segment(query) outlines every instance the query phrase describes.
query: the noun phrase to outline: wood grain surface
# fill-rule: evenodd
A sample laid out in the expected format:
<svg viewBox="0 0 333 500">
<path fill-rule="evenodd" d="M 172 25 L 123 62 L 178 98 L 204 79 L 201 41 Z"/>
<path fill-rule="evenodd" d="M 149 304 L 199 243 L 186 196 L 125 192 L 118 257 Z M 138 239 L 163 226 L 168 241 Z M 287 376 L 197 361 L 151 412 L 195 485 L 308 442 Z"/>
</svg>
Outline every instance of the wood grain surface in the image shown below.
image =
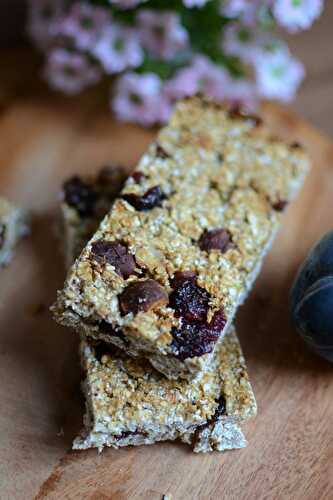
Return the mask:
<svg viewBox="0 0 333 500">
<path fill-rule="evenodd" d="M 71 441 L 80 428 L 83 408 L 80 394 L 76 336 L 52 322 L 48 309 L 63 281 L 64 269 L 53 230 L 57 211 L 58 193 L 62 180 L 74 172 L 92 172 L 109 161 L 123 163 L 131 169 L 155 133 L 113 121 L 100 98 L 93 92 L 71 101 L 51 94 L 37 84 L 30 84 L 29 68 L 32 74 L 33 63 L 21 62 L 26 76 L 23 88 L 20 76 L 10 77 L 11 85 L 0 86 L 3 97 L 0 118 L 0 192 L 32 212 L 32 235 L 20 245 L 13 263 L 0 273 L 0 499 L 68 499 L 157 500 L 170 493 L 173 500 L 212 499 L 277 499 L 308 500 L 333 498 L 333 366 L 308 353 L 288 325 L 288 291 L 297 268 L 313 243 L 332 226 L 333 190 L 333 146 L 327 138 L 283 108 L 266 104 L 263 112 L 275 131 L 292 140 L 297 139 L 306 145 L 312 157 L 314 166 L 300 197 L 287 211 L 283 226 L 249 300 L 238 314 L 237 323 L 259 407 L 258 417 L 245 426 L 249 444 L 247 449 L 223 454 L 193 455 L 186 446 L 174 443 L 107 451 L 100 455 L 94 451 L 70 452 Z"/>
</svg>

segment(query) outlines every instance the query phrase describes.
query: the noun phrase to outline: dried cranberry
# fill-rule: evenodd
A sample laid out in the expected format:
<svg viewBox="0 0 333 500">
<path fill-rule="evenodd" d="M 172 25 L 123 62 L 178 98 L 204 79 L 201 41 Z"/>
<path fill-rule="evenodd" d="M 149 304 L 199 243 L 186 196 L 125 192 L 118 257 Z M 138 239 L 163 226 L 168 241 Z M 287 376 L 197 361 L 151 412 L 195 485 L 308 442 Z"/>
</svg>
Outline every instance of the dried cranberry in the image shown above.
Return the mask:
<svg viewBox="0 0 333 500">
<path fill-rule="evenodd" d="M 146 279 L 148 280 L 131 283 L 122 293 L 119 297 L 120 308 L 123 314 L 131 313 L 136 314 L 141 311 L 147 312 L 148 311 L 167 304 L 168 302 L 168 295 L 163 287 L 156 281 L 152 279 Z"/>
<path fill-rule="evenodd" d="M 104 320 L 102 320 L 99 324 L 99 331 L 102 333 L 111 337 L 117 337 L 122 340 L 125 345 L 129 345 L 129 342 L 126 336 L 123 331 L 117 328 L 114 328 L 111 324 Z"/>
<path fill-rule="evenodd" d="M 177 315 L 182 317 L 189 321 L 203 321 L 206 319 L 210 295 L 206 290 L 200 287 L 194 282 L 193 278 L 180 281 L 179 286 L 170 294 L 170 304 L 175 310 Z"/>
<path fill-rule="evenodd" d="M 145 174 L 141 173 L 143 172 L 136 171 L 132 173 L 130 177 L 131 177 L 136 184 L 139 184 L 142 180 L 146 178 Z"/>
<path fill-rule="evenodd" d="M 201 250 L 208 251 L 215 249 L 219 250 L 223 253 L 230 249 L 232 245 L 232 240 L 231 235 L 229 231 L 221 228 L 218 229 L 206 230 L 201 236 L 198 242 L 198 244 Z"/>
<path fill-rule="evenodd" d="M 286 200 L 278 200 L 277 202 L 273 203 L 272 204 L 272 208 L 277 211 L 279 212 L 283 211 L 286 207 L 288 203 Z"/>
<path fill-rule="evenodd" d="M 4 244 L 5 238 L 6 228 L 4 224 L 0 224 L 0 248 L 2 248 Z"/>
<path fill-rule="evenodd" d="M 149 210 L 155 207 L 159 207 L 162 205 L 162 201 L 166 199 L 166 195 L 162 191 L 160 186 L 154 186 L 146 191 L 142 196 L 137 195 L 132 193 L 133 194 L 124 194 L 123 198 L 136 209 L 139 211 L 144 211 Z"/>
<path fill-rule="evenodd" d="M 201 356 L 212 351 L 217 340 L 219 338 L 220 332 L 215 329 L 211 329 L 206 323 L 195 321 L 188 321 L 182 318 L 180 321 L 180 325 L 178 328 L 174 327 L 171 332 L 173 339 L 171 346 L 176 357 L 183 361 L 188 358 Z"/>
<path fill-rule="evenodd" d="M 159 144 L 157 144 L 156 149 L 156 156 L 163 159 L 166 159 L 171 157 L 169 153 Z"/>
<path fill-rule="evenodd" d="M 179 287 L 182 282 L 189 280 L 195 280 L 197 274 L 193 271 L 187 270 L 185 271 L 176 271 L 172 280 L 171 281 L 171 287 L 175 289 Z"/>
<path fill-rule="evenodd" d="M 92 243 L 91 249 L 92 255 L 97 262 L 104 263 L 108 263 L 114 266 L 117 273 L 125 279 L 127 279 L 130 275 L 134 273 L 135 267 L 135 260 L 133 256 L 128 252 L 126 247 L 121 242 L 117 241 L 108 241 L 101 239 Z"/>
<path fill-rule="evenodd" d="M 64 197 L 67 204 L 76 209 L 81 217 L 88 217 L 93 215 L 96 203 L 98 199 L 98 193 L 88 184 L 82 181 L 79 177 L 75 176 L 70 179 L 64 184 Z"/>
</svg>

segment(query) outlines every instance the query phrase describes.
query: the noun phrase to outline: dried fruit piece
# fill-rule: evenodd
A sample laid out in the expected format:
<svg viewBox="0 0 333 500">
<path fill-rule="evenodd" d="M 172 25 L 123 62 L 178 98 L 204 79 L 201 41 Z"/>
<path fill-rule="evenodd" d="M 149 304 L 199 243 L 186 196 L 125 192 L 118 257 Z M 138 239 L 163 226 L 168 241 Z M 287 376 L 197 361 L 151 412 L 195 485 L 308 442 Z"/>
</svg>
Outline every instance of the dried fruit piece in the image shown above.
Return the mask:
<svg viewBox="0 0 333 500">
<path fill-rule="evenodd" d="M 201 250 L 209 251 L 215 249 L 219 250 L 223 253 L 225 252 L 233 246 L 232 239 L 231 235 L 229 231 L 221 228 L 217 228 L 219 229 L 205 230 L 199 239 L 198 244 Z"/>
<path fill-rule="evenodd" d="M 136 171 L 132 173 L 130 177 L 131 177 L 136 184 L 139 184 L 141 181 L 142 180 L 146 178 L 145 174 L 141 173 L 143 172 Z"/>
<path fill-rule="evenodd" d="M 142 196 L 137 195 L 132 193 L 123 195 L 123 199 L 124 199 L 136 209 L 139 211 L 149 210 L 155 207 L 160 207 L 162 204 L 162 200 L 166 199 L 166 195 L 162 191 L 160 186 L 154 186 L 146 191 Z"/>
<path fill-rule="evenodd" d="M 166 159 L 171 157 L 169 153 L 159 144 L 157 144 L 156 149 L 156 156 L 163 159 Z"/>
<path fill-rule="evenodd" d="M 91 250 L 92 255 L 96 261 L 113 265 L 117 274 L 126 279 L 132 274 L 134 274 L 136 264 L 133 255 L 129 253 L 125 245 L 118 241 L 109 241 L 101 239 L 92 243 Z"/>
<path fill-rule="evenodd" d="M 64 184 L 64 197 L 67 204 L 76 209 L 81 217 L 88 217 L 94 214 L 95 205 L 98 199 L 98 195 L 96 191 L 88 184 L 80 179 L 78 176 L 75 176 L 70 179 Z"/>
<path fill-rule="evenodd" d="M 182 283 L 187 280 L 195 280 L 197 274 L 193 271 L 187 270 L 184 271 L 176 271 L 172 280 L 171 281 L 171 285 L 174 289 L 178 288 L 181 284 Z"/>
<path fill-rule="evenodd" d="M 272 208 L 277 211 L 279 212 L 283 211 L 286 207 L 288 203 L 287 201 L 283 200 L 278 200 L 277 202 L 273 203 L 272 204 Z"/>
<path fill-rule="evenodd" d="M 148 311 L 167 304 L 168 302 L 168 295 L 164 288 L 156 281 L 152 279 L 146 279 L 148 280 L 131 283 L 122 293 L 119 297 L 120 308 L 123 314 L 131 313 L 136 314 L 141 311 L 147 312 Z"/>
<path fill-rule="evenodd" d="M 210 295 L 206 290 L 198 286 L 194 281 L 192 276 L 192 278 L 181 281 L 176 289 L 170 294 L 170 304 L 175 310 L 177 315 L 182 317 L 189 321 L 202 321 L 206 320 Z"/>
</svg>

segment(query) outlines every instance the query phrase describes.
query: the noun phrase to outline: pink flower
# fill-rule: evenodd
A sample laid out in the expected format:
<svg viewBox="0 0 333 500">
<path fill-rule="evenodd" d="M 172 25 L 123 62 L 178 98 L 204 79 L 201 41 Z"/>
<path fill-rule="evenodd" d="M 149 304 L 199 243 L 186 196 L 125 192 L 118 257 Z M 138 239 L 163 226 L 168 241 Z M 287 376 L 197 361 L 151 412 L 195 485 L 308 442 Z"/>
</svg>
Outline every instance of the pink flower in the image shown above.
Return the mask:
<svg viewBox="0 0 333 500">
<path fill-rule="evenodd" d="M 47 49 L 53 36 L 53 27 L 61 20 L 64 13 L 64 0 L 30 0 L 29 4 L 28 13 L 27 30 L 29 35 L 37 46 L 38 47 L 43 50 Z"/>
<path fill-rule="evenodd" d="M 321 14 L 323 7 L 323 0 L 275 0 L 273 7 L 273 13 L 278 23 L 289 31 L 292 32 L 296 32 L 300 30 L 309 28 L 317 17 Z"/>
<path fill-rule="evenodd" d="M 237 56 L 245 62 L 252 62 L 256 57 L 257 53 L 267 45 L 271 43 L 271 38 L 268 33 L 255 29 L 255 30 L 247 26 L 237 23 L 233 23 L 228 26 L 225 29 L 221 47 L 223 52 L 230 55 Z"/>
<path fill-rule="evenodd" d="M 222 0 L 220 11 L 222 15 L 232 18 L 237 18 L 244 24 L 248 26 L 253 26 L 257 24 L 265 13 L 266 13 L 274 0 Z"/>
<path fill-rule="evenodd" d="M 171 113 L 172 107 L 171 102 L 162 93 L 162 82 L 158 76 L 152 73 L 148 73 L 140 75 L 135 73 L 127 73 L 118 79 L 115 89 L 115 95 L 112 101 L 112 108 L 118 118 L 125 121 L 135 122 L 147 126 L 167 121 Z"/>
<path fill-rule="evenodd" d="M 209 0 L 183 0 L 183 4 L 187 7 L 190 8 L 195 7 L 199 7 L 204 6 L 207 2 Z"/>
<path fill-rule="evenodd" d="M 138 38 L 134 31 L 129 28 L 125 28 L 120 25 L 112 24 L 104 29 L 99 39 L 91 51 L 94 55 L 101 63 L 106 73 L 118 73 L 130 67 L 135 67 L 140 65 L 143 59 L 143 52 L 138 42 Z"/>
<path fill-rule="evenodd" d="M 138 13 L 137 18 L 139 32 L 142 45 L 145 48 L 154 56 L 164 59 L 169 59 L 175 56 L 179 50 L 183 50 L 187 47 L 188 37 L 186 30 L 182 27 L 179 15 L 170 11 L 163 11 L 143 10 Z"/>
<path fill-rule="evenodd" d="M 81 54 L 69 52 L 63 49 L 58 48 L 51 51 L 48 57 L 47 63 L 44 74 L 50 86 L 56 90 L 60 90 L 67 94 L 72 95 L 79 93 L 86 87 L 94 84 L 98 82 L 101 76 L 101 74 L 98 68 L 90 63 L 86 57 Z"/>
<path fill-rule="evenodd" d="M 260 97 L 280 100 L 284 102 L 290 102 L 294 97 L 297 89 L 304 77 L 305 72 L 303 65 L 296 59 L 291 56 L 286 46 L 282 46 L 273 50 L 269 50 L 259 53 L 255 62 L 255 69 L 257 86 L 257 90 Z"/>
<path fill-rule="evenodd" d="M 198 92 L 202 92 L 207 95 L 218 100 L 224 99 L 226 92 L 226 88 L 229 84 L 229 75 L 223 68 L 212 63 L 206 56 L 198 55 L 193 60 L 190 66 L 178 70 L 174 77 L 166 83 L 164 91 L 167 96 L 172 99 L 178 99 L 188 95 L 192 95 Z"/>
<path fill-rule="evenodd" d="M 134 7 L 141 3 L 142 3 L 148 0 L 109 0 L 109 4 L 113 4 L 120 8 L 125 9 L 129 9 Z"/>
<path fill-rule="evenodd" d="M 100 7 L 90 5 L 87 3 L 76 2 L 72 6 L 68 14 L 61 23 L 57 26 L 54 35 L 61 35 L 73 39 L 76 47 L 82 50 L 88 50 L 94 43 L 97 39 L 103 28 L 109 24 L 111 20 L 110 14 L 107 9 Z"/>
</svg>

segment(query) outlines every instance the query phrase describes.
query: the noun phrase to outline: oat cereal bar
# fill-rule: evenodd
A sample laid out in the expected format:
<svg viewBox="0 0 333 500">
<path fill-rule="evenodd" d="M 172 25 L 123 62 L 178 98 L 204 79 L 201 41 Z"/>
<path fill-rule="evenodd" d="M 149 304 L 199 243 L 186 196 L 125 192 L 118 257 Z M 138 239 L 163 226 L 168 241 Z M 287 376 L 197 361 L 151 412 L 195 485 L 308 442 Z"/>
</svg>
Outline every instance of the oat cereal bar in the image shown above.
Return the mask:
<svg viewBox="0 0 333 500">
<path fill-rule="evenodd" d="M 112 208 L 69 272 L 64 286 L 53 308 L 55 319 L 60 323 L 74 328 L 85 335 L 114 344 L 133 357 L 146 357 L 156 369 L 170 378 L 191 378 L 207 367 L 215 349 L 230 325 L 239 304 L 243 302 L 259 270 L 280 223 L 283 211 L 302 185 L 309 165 L 307 156 L 298 144 L 287 145 L 273 138 L 259 119 L 234 110 L 228 111 L 211 101 L 196 97 L 179 102 L 168 126 L 162 129 L 129 178 Z"/>
<path fill-rule="evenodd" d="M 119 194 L 127 176 L 126 172 L 124 168 L 116 165 L 113 165 L 102 168 L 96 176 L 89 178 L 82 178 L 78 176 L 74 176 L 67 180 L 63 185 L 61 196 L 61 215 L 60 236 L 64 249 L 66 268 L 70 267 L 76 258 L 97 229 L 101 220 L 110 209 L 115 198 Z"/>
<path fill-rule="evenodd" d="M 20 239 L 28 233 L 28 227 L 27 218 L 23 211 L 10 203 L 5 199 L 0 197 L 0 266 L 7 265 L 12 256 L 14 248 Z"/>
<path fill-rule="evenodd" d="M 82 386 L 86 401 L 86 413 L 84 419 L 84 428 L 79 437 L 74 441 L 73 449 L 97 448 L 101 451 L 106 446 L 117 448 L 130 445 L 152 444 L 158 441 L 179 439 L 191 445 L 195 452 L 222 451 L 246 446 L 246 442 L 240 426 L 243 422 L 256 414 L 256 405 L 239 342 L 232 326 L 222 342 L 216 348 L 208 370 L 193 380 L 169 380 L 154 369 L 147 360 L 135 360 L 127 357 L 125 353 L 110 344 L 85 338 L 81 342 L 81 361 L 84 377 Z"/>
</svg>

